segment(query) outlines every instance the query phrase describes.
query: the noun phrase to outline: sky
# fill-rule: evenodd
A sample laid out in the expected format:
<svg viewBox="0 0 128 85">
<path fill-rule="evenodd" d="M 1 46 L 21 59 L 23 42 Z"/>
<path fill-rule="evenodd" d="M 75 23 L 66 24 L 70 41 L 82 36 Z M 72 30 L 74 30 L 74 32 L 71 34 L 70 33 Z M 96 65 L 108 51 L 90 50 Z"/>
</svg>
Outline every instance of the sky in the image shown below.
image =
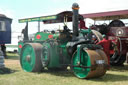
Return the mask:
<svg viewBox="0 0 128 85">
<path fill-rule="evenodd" d="M 123 10 L 128 9 L 128 4 L 127 6 L 128 0 L 1 0 L 0 3 L 0 14 L 4 14 L 8 17 L 12 18 L 13 19 L 12 26 L 12 31 L 14 35 L 13 35 L 16 39 L 17 37 L 16 31 L 17 32 L 21 32 L 21 31 L 25 26 L 25 24 L 18 23 L 18 19 L 27 18 L 42 16 L 51 15 L 56 14 L 60 12 L 69 10 L 70 12 L 72 9 L 72 5 L 74 2 L 78 3 L 80 8 L 79 11 L 80 14 L 90 13 L 101 12 L 117 10 Z M 37 32 L 37 24 L 36 22 L 34 23 L 30 23 L 29 26 L 32 29 L 29 29 L 29 34 L 36 32 Z M 52 25 L 47 25 L 46 27 L 41 24 L 41 30 L 45 29 L 49 29 L 53 28 L 53 29 L 58 27 L 60 26 L 54 27 L 55 25 L 56 24 Z M 19 33 L 18 34 L 19 36 Z"/>
</svg>

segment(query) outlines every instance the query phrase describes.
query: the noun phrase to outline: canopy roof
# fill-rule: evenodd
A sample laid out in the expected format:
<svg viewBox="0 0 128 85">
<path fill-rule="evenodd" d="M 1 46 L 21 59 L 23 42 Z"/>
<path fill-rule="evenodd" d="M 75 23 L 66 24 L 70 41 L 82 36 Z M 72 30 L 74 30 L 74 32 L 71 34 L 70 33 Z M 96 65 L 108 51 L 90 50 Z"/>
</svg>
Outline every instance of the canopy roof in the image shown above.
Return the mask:
<svg viewBox="0 0 128 85">
<path fill-rule="evenodd" d="M 6 15 L 2 14 L 0 14 L 0 18 L 3 18 L 12 20 L 12 19 L 7 17 Z"/>
<path fill-rule="evenodd" d="M 120 10 L 118 11 L 113 11 L 103 12 L 95 13 L 83 14 L 81 15 L 85 18 L 90 18 L 94 20 L 108 20 L 121 19 L 128 19 L 128 10 Z"/>
<path fill-rule="evenodd" d="M 59 13 L 56 15 L 55 15 L 57 18 L 53 20 L 46 20 L 42 21 L 46 24 L 55 23 L 60 23 L 65 21 L 70 22 L 72 21 L 72 15 L 73 15 L 72 11 L 64 11 L 60 13 Z M 67 19 L 66 20 L 66 18 L 67 18 Z"/>
<path fill-rule="evenodd" d="M 62 12 L 61 12 L 55 15 L 46 16 L 36 17 L 31 18 L 19 19 L 19 23 L 30 22 L 39 21 L 43 21 L 45 25 L 46 24 L 55 23 L 60 23 L 65 21 L 70 22 L 72 21 L 72 15 L 73 15 L 72 11 L 64 11 Z M 80 14 L 79 16 L 81 16 Z"/>
<path fill-rule="evenodd" d="M 0 14 L 0 17 L 6 17 L 4 14 Z"/>
</svg>

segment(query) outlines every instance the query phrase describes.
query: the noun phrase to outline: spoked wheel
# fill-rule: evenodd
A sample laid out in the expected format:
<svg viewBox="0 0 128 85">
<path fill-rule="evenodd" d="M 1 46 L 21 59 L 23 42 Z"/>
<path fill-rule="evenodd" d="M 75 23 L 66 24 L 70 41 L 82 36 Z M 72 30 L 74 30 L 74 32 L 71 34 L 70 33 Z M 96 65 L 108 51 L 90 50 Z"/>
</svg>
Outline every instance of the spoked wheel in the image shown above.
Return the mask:
<svg viewBox="0 0 128 85">
<path fill-rule="evenodd" d="M 95 38 L 94 42 L 95 44 L 102 40 L 103 38 L 101 33 L 95 30 L 92 30 L 92 33 Z"/>
<path fill-rule="evenodd" d="M 125 63 L 126 58 L 126 54 L 122 54 L 122 49 L 123 51 L 122 46 L 122 42 L 121 44 L 120 38 L 118 41 L 120 42 L 118 42 L 119 46 L 115 45 L 113 48 L 114 50 L 114 55 L 113 53 L 110 57 L 110 64 L 114 66 L 118 66 L 123 65 L 124 61 Z"/>
<path fill-rule="evenodd" d="M 115 54 L 111 56 L 113 56 L 116 58 L 112 59 L 114 58 L 110 58 L 110 64 L 114 66 L 120 66 L 124 64 L 122 63 L 124 63 L 126 59 L 126 55 L 125 54 L 121 55 Z"/>
<path fill-rule="evenodd" d="M 120 53 L 116 50 L 115 49 L 114 54 L 113 53 L 110 57 L 110 64 L 114 66 L 117 65 L 115 66 L 122 65 L 123 65 L 124 61 L 125 63 L 126 58 L 126 54 L 118 54 Z M 103 38 L 101 34 L 102 33 L 97 32 L 99 31 L 92 30 L 92 33 L 95 35 L 96 39 L 94 42 L 95 42 L 95 44 L 102 40 Z M 119 44 L 120 48 L 119 50 L 121 53 L 122 50 L 121 46 L 122 46 L 120 39 L 118 40 L 120 45 Z M 117 46 L 113 48 L 113 49 L 117 48 Z"/>
<path fill-rule="evenodd" d="M 114 52 L 115 53 L 110 56 L 110 64 L 114 66 L 118 66 L 123 65 L 124 61 L 125 63 L 126 58 L 126 54 L 122 53 L 123 52 L 122 43 L 119 37 L 117 43 L 117 44 L 113 46 Z"/>
<path fill-rule="evenodd" d="M 42 45 L 38 43 L 27 43 L 29 44 L 25 44 L 22 49 L 21 51 L 20 58 L 20 62 L 22 69 L 28 72 L 40 72 L 42 68 L 41 57 Z"/>
</svg>

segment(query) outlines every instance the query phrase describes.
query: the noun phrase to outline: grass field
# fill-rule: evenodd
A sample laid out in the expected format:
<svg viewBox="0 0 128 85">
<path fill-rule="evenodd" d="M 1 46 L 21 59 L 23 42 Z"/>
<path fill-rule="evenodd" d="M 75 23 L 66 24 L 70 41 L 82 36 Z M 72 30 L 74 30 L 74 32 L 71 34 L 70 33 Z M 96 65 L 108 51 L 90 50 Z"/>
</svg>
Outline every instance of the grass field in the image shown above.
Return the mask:
<svg viewBox="0 0 128 85">
<path fill-rule="evenodd" d="M 19 46 L 15 45 L 6 45 L 6 47 L 10 47 L 13 48 L 11 47 L 16 48 Z"/>
<path fill-rule="evenodd" d="M 6 67 L 7 68 L 11 70 L 10 73 L 4 74 L 0 74 L 0 85 L 128 85 L 128 65 L 126 65 L 123 67 L 112 67 L 111 70 L 107 71 L 106 75 L 100 78 L 88 79 L 89 80 L 84 79 L 80 79 L 74 76 L 72 72 L 71 71 L 61 72 L 52 72 L 44 71 L 40 73 L 31 73 L 25 72 L 21 69 L 19 61 L 19 58 L 17 54 L 8 54 L 8 59 L 5 59 L 5 63 Z"/>
</svg>

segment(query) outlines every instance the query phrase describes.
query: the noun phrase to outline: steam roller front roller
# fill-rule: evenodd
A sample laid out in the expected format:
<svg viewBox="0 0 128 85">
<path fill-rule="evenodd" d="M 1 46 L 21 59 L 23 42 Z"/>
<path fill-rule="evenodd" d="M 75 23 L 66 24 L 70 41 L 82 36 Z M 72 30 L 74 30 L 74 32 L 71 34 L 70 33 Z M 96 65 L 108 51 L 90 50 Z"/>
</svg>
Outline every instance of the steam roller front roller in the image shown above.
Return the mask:
<svg viewBox="0 0 128 85">
<path fill-rule="evenodd" d="M 43 68 L 42 69 L 41 57 L 42 45 L 38 43 L 27 43 L 29 44 L 25 44 L 22 49 L 21 51 L 20 58 L 20 63 L 23 70 L 29 72 L 40 72 Z"/>
<path fill-rule="evenodd" d="M 104 74 L 105 76 L 105 74 L 107 70 L 109 65 L 108 64 L 108 60 L 106 55 L 103 51 L 99 49 L 100 50 L 87 50 L 89 49 L 85 50 L 83 49 L 81 52 L 81 57 L 79 58 L 77 54 L 77 50 L 74 54 L 72 60 L 72 69 L 75 75 L 79 78 L 84 78 L 89 79 L 87 78 L 102 77 Z"/>
</svg>

